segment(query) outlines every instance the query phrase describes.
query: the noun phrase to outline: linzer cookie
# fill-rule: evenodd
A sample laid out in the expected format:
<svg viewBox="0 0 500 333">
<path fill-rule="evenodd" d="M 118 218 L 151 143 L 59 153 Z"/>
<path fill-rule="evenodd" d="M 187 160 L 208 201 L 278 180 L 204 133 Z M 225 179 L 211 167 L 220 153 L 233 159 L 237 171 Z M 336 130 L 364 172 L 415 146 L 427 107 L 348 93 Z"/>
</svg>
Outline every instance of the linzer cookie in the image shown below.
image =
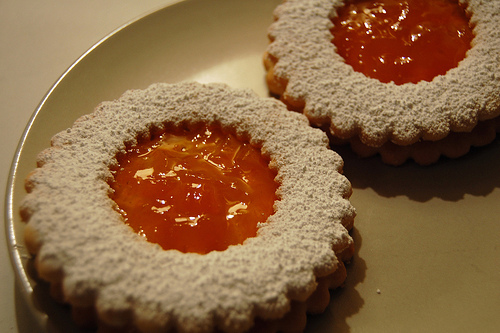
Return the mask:
<svg viewBox="0 0 500 333">
<path fill-rule="evenodd" d="M 500 38 L 498 34 L 500 5 L 499 1 L 406 0 L 354 1 L 326 0 L 287 0 L 275 9 L 275 21 L 269 29 L 270 44 L 264 58 L 269 89 L 286 103 L 290 109 L 303 112 L 312 124 L 327 131 L 333 144 L 350 143 L 354 151 L 363 156 L 379 153 L 386 163 L 398 165 L 411 158 L 420 164 L 432 164 L 441 156 L 458 157 L 468 152 L 471 146 L 485 145 L 493 140 L 500 129 Z"/>
<path fill-rule="evenodd" d="M 40 278 L 49 282 L 54 297 L 71 305 L 75 321 L 82 325 L 99 327 L 99 331 L 192 332 L 296 331 L 304 328 L 307 312 L 322 312 L 330 301 L 328 289 L 340 286 L 346 277 L 345 262 L 352 258 L 354 245 L 347 231 L 352 227 L 355 211 L 348 200 L 352 190 L 349 182 L 342 174 L 343 160 L 328 148 L 329 140 L 323 131 L 310 127 L 305 116 L 288 111 L 284 104 L 272 98 L 260 98 L 251 91 L 235 90 L 221 84 L 180 83 L 176 84 L 155 84 L 144 90 L 129 90 L 117 100 L 103 103 L 92 113 L 77 120 L 72 127 L 54 136 L 51 147 L 39 154 L 37 167 L 26 180 L 27 195 L 21 205 L 21 216 L 27 221 L 25 239 Z"/>
</svg>

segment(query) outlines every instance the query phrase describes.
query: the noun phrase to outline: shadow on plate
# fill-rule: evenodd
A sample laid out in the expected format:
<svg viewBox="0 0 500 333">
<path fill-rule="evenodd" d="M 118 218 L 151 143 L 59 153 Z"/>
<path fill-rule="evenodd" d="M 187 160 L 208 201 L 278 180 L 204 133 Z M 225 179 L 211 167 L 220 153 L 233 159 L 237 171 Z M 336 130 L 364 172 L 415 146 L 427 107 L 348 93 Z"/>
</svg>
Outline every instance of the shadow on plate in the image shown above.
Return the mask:
<svg viewBox="0 0 500 333">
<path fill-rule="evenodd" d="M 29 260 L 26 268 L 28 276 L 36 282 L 32 284 L 34 290 L 28 303 L 17 286 L 16 288 L 15 301 L 18 330 L 19 333 L 65 333 L 69 332 L 74 333 L 92 333 L 96 330 L 87 330 L 79 327 L 72 321 L 71 308 L 67 305 L 61 304 L 54 301 L 50 295 L 49 284 L 37 278 L 37 274 L 33 264 L 33 260 Z M 30 320 L 25 320 L 28 315 Z"/>
<path fill-rule="evenodd" d="M 355 251 L 351 263 L 346 265 L 347 271 L 347 277 L 344 286 L 331 291 L 331 297 L 330 304 L 323 314 L 308 316 L 308 321 L 305 333 L 331 333 L 329 332 L 343 333 L 350 332 L 350 328 L 346 320 L 355 315 L 363 307 L 364 302 L 359 293 L 354 287 L 365 280 L 367 266 L 365 262 L 358 254 L 362 244 L 362 239 L 358 230 L 354 227 L 350 233 L 355 243 Z"/>
<path fill-rule="evenodd" d="M 496 188 L 500 188 L 500 136 L 494 142 L 484 147 L 472 148 L 468 154 L 456 159 L 442 158 L 435 164 L 428 166 L 420 166 L 411 161 L 397 167 L 385 165 L 378 156 L 367 158 L 360 158 L 350 150 L 349 146 L 336 146 L 331 148 L 342 156 L 345 162 L 344 173 L 351 182 L 354 189 L 361 189 L 370 188 L 383 197 L 407 196 L 409 199 L 420 202 L 425 202 L 437 197 L 446 201 L 460 201 L 465 195 L 486 196 Z"/>
</svg>

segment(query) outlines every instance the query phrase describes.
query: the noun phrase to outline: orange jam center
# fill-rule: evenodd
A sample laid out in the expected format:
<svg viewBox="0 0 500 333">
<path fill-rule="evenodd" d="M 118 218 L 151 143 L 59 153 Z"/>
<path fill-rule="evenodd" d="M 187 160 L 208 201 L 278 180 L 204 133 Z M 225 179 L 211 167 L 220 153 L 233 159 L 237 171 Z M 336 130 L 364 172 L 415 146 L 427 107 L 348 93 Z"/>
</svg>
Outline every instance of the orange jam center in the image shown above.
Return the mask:
<svg viewBox="0 0 500 333">
<path fill-rule="evenodd" d="M 126 154 L 118 159 L 119 164 L 112 187 L 115 191 L 112 198 L 117 204 L 126 222 L 139 234 L 151 242 L 160 244 L 165 250 L 174 249 L 184 252 L 206 253 L 216 250 L 221 251 L 234 244 L 241 244 L 245 239 L 256 236 L 258 222 L 265 222 L 273 210 L 277 185 L 274 179 L 275 173 L 269 169 L 268 164 L 259 151 L 248 143 L 241 142 L 231 135 L 223 134 L 218 128 L 201 126 L 190 130 L 178 130 L 170 131 L 148 142 L 129 149 Z"/>
<path fill-rule="evenodd" d="M 354 0 L 337 10 L 338 17 L 332 19 L 334 26 L 331 31 L 337 51 L 354 70 L 385 83 L 392 81 L 397 85 L 409 82 L 430 81 L 437 75 L 445 74 L 449 69 L 454 68 L 464 58 L 474 36 L 465 9 L 454 0 Z"/>
</svg>

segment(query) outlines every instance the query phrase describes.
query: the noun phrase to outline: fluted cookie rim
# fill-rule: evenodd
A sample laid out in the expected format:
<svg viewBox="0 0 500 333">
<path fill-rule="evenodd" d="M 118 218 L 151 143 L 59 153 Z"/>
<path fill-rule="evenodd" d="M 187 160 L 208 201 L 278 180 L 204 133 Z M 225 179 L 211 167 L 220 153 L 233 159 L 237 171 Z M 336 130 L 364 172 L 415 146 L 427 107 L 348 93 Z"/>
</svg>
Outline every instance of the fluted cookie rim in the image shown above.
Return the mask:
<svg viewBox="0 0 500 333">
<path fill-rule="evenodd" d="M 389 141 L 399 145 L 410 145 L 421 140 L 435 141 L 443 139 L 451 132 L 467 132 L 473 129 L 479 121 L 489 120 L 500 115 L 500 39 L 496 30 L 500 24 L 500 5 L 499 1 L 460 0 L 471 14 L 470 20 L 475 36 L 465 59 L 455 68 L 449 70 L 446 74 L 436 76 L 431 82 L 407 83 L 398 86 L 392 82 L 384 83 L 353 70 L 335 50 L 330 29 L 333 25 L 330 19 L 336 15 L 336 9 L 344 5 L 342 0 L 287 0 L 274 10 L 275 20 L 268 31 L 271 42 L 266 51 L 267 57 L 271 57 L 273 75 L 286 82 L 282 95 L 285 99 L 304 102 L 303 112 L 315 126 L 328 127 L 332 135 L 344 141 L 356 137 L 366 146 L 379 147 Z"/>
<path fill-rule="evenodd" d="M 203 84 L 187 82 L 176 84 L 155 84 L 143 90 L 130 90 L 114 101 L 101 103 L 93 113 L 79 118 L 71 128 L 54 136 L 51 147 L 39 154 L 37 168 L 27 177 L 26 186 L 28 193 L 21 204 L 21 214 L 28 223 L 26 229 L 27 247 L 34 254 L 39 275 L 50 282 L 61 283 L 65 301 L 76 307 L 95 307 L 100 320 L 112 326 L 132 325 L 143 331 L 152 331 L 174 328 L 178 331 L 209 332 L 216 328 L 228 332 L 244 331 L 252 326 L 255 317 L 266 319 L 280 318 L 289 310 L 291 300 L 303 301 L 315 291 L 316 278 L 329 275 L 342 265 L 336 254 L 352 246 L 352 239 L 343 225 L 350 226 L 356 212 L 348 200 L 352 190 L 350 183 L 341 173 L 343 162 L 339 155 L 328 149 L 328 138 L 320 130 L 311 128 L 305 116 L 287 111 L 282 103 L 271 98 L 261 98 L 251 91 L 233 89 L 223 84 Z M 215 251 L 204 255 L 162 249 L 156 244 L 149 243 L 133 232 L 124 224 L 109 195 L 110 167 L 116 163 L 116 156 L 138 140 L 147 140 L 152 131 L 162 131 L 166 125 L 179 126 L 199 122 L 216 124 L 259 147 L 277 173 L 279 201 L 275 202 L 275 212 L 259 229 L 258 236 L 220 252 Z"/>
</svg>

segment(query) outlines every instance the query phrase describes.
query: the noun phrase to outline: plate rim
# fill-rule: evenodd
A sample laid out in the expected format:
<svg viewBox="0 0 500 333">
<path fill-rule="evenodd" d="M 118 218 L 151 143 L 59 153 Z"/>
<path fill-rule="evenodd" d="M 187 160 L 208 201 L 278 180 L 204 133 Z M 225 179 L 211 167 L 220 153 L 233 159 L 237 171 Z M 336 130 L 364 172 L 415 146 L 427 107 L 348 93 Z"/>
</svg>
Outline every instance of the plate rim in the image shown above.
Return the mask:
<svg viewBox="0 0 500 333">
<path fill-rule="evenodd" d="M 24 145 L 32 129 L 34 123 L 47 101 L 53 93 L 65 79 L 74 68 L 83 61 L 86 57 L 97 49 L 109 39 L 131 26 L 162 10 L 167 10 L 182 3 L 191 3 L 196 0 L 173 0 L 169 4 L 158 6 L 143 13 L 129 20 L 111 31 L 102 37 L 77 58 L 71 64 L 58 78 L 50 87 L 44 95 L 32 113 L 24 129 L 15 149 L 15 152 L 10 165 L 5 192 L 4 209 L 4 222 L 7 250 L 12 268 L 14 272 L 15 287 L 17 286 L 29 308 L 36 310 L 36 318 L 40 324 L 44 324 L 47 319 L 48 315 L 36 309 L 31 298 L 33 291 L 33 287 L 23 264 L 23 254 L 18 250 L 25 245 L 20 245 L 21 241 L 16 237 L 14 225 L 14 215 L 18 213 L 14 211 L 14 200 L 15 184 L 18 173 L 20 160 L 24 147 Z"/>
</svg>

